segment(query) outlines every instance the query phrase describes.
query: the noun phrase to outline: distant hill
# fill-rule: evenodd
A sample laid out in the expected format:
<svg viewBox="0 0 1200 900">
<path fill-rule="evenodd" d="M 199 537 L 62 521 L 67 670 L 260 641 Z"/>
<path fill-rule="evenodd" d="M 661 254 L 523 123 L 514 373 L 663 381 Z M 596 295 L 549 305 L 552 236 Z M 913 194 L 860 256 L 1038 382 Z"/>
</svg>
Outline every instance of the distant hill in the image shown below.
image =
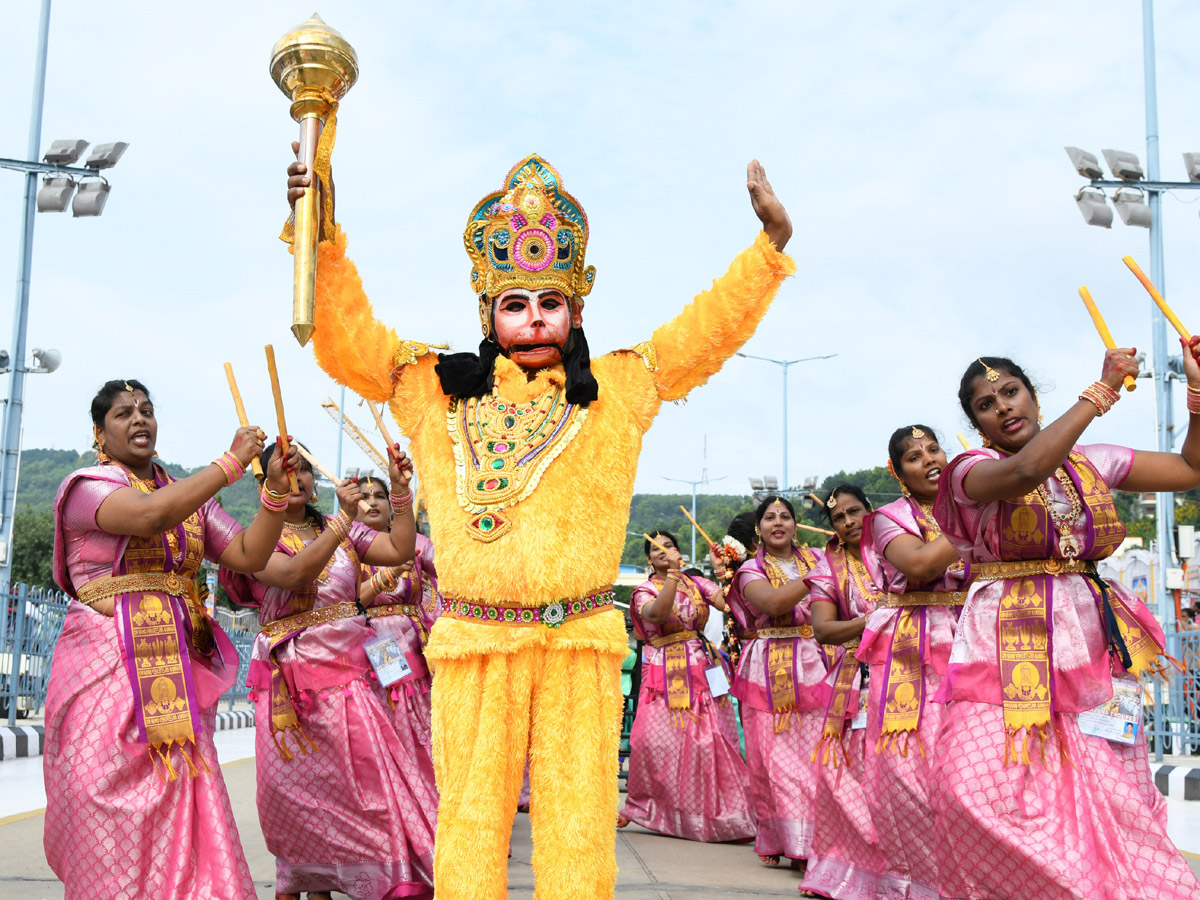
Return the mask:
<svg viewBox="0 0 1200 900">
<path fill-rule="evenodd" d="M 71 450 L 30 449 L 22 450 L 15 510 L 49 511 L 60 483 L 72 472 L 94 464 L 94 454 L 90 451 L 79 453 Z M 258 506 L 258 494 L 252 478 L 244 478 L 239 482 L 218 494 L 218 500 L 225 509 L 243 525 L 248 524 Z M 167 472 L 175 477 L 185 477 L 199 469 L 186 469 L 178 465 L 160 460 Z"/>
</svg>

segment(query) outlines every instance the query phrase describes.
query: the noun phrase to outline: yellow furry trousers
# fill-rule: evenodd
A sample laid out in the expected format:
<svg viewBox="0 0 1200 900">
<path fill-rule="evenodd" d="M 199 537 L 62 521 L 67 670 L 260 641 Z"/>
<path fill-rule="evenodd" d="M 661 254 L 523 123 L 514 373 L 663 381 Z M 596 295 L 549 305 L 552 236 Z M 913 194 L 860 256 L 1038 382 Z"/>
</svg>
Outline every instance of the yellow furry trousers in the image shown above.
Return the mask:
<svg viewBox="0 0 1200 900">
<path fill-rule="evenodd" d="M 591 649 L 572 649 L 535 645 L 516 650 L 438 660 L 432 698 L 434 766 L 440 794 L 434 868 L 437 900 L 503 900 L 506 896 L 507 853 L 528 751 L 530 759 L 530 814 L 536 900 L 611 900 L 616 882 L 615 837 L 619 735 L 622 700 L 619 656 Z"/>
</svg>

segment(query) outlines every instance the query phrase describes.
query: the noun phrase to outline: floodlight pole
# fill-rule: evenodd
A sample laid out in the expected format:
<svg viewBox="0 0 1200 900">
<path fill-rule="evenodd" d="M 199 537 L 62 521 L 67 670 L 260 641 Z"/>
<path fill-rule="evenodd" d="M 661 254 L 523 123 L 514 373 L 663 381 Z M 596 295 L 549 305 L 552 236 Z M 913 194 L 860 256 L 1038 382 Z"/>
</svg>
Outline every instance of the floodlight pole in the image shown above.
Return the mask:
<svg viewBox="0 0 1200 900">
<path fill-rule="evenodd" d="M 781 486 L 785 496 L 791 488 L 788 478 L 788 370 L 792 365 L 808 361 L 832 358 L 839 354 L 831 354 L 791 360 L 785 360 L 763 357 L 740 352 L 736 352 L 739 357 L 764 361 L 780 366 L 782 371 L 782 471 Z"/>
<path fill-rule="evenodd" d="M 22 232 L 19 247 L 19 266 L 8 389 L 5 404 L 3 430 L 0 439 L 0 538 L 4 543 L 4 551 L 0 561 L 0 596 L 7 596 L 11 582 L 12 534 L 21 441 L 27 328 L 38 173 L 35 169 L 26 173 Z M 34 88 L 27 157 L 30 161 L 38 158 L 41 138 L 51 0 L 42 0 L 35 67 Z M 15 704 L 9 704 L 11 713 Z"/>
<path fill-rule="evenodd" d="M 692 494 L 691 515 L 693 520 L 697 520 L 697 485 L 711 481 L 721 480 L 727 476 L 721 476 L 714 479 L 710 479 L 706 478 L 694 481 L 663 476 L 665 480 L 669 480 L 691 485 L 692 489 Z M 692 527 L 691 560 L 693 566 L 697 566 L 696 559 L 696 546 L 697 530 L 694 524 Z"/>
</svg>

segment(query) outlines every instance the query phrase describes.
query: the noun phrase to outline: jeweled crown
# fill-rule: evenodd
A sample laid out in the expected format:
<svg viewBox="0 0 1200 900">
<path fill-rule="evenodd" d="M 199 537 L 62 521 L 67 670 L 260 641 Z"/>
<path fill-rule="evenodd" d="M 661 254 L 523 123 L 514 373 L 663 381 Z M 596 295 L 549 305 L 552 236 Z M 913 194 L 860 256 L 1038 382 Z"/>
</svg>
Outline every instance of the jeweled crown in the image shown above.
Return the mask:
<svg viewBox="0 0 1200 900">
<path fill-rule="evenodd" d="M 472 263 L 471 283 L 474 293 L 494 297 L 510 287 L 561 290 L 567 297 L 588 295 L 594 283 L 595 268 L 584 265 L 588 231 L 586 214 L 575 198 L 563 190 L 558 172 L 535 153 L 523 159 L 509 171 L 501 190 L 487 195 L 472 211 L 464 235 L 464 244 Z"/>
</svg>

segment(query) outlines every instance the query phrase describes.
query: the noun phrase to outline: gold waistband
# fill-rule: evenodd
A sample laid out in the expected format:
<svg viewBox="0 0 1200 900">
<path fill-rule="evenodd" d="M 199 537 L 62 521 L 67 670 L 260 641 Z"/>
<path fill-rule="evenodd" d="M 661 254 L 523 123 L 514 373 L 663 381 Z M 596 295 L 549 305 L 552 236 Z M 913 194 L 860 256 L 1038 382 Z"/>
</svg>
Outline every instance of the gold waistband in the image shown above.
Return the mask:
<svg viewBox="0 0 1200 900">
<path fill-rule="evenodd" d="M 974 581 L 989 581 L 1043 575 L 1080 574 L 1094 572 L 1094 561 L 1056 558 L 1039 560 L 1026 560 L 976 563 L 971 566 L 971 575 Z"/>
<path fill-rule="evenodd" d="M 90 606 L 103 599 L 114 597 L 119 594 L 137 591 L 157 591 L 173 596 L 195 598 L 199 596 L 195 581 L 175 573 L 164 573 L 160 572 L 98 577 L 77 588 L 76 597 L 84 604 Z"/>
<path fill-rule="evenodd" d="M 421 611 L 418 606 L 410 604 L 389 604 L 367 608 L 367 614 L 369 618 L 385 617 L 390 616 L 419 616 Z"/>
<path fill-rule="evenodd" d="M 668 635 L 656 636 L 649 639 L 648 643 L 654 648 L 658 649 L 671 645 L 697 639 L 699 636 L 697 632 L 693 630 L 686 630 L 681 632 L 675 633 Z"/>
<path fill-rule="evenodd" d="M 743 640 L 758 638 L 774 639 L 799 638 L 809 639 L 814 637 L 814 630 L 810 624 L 804 624 L 799 626 L 771 627 L 763 628 L 746 632 L 741 636 Z"/>
<path fill-rule="evenodd" d="M 360 615 L 357 605 L 347 600 L 333 605 L 290 616 L 267 623 L 262 626 L 262 632 L 269 638 L 274 638 L 315 625 L 346 618 L 350 618 Z"/>
<path fill-rule="evenodd" d="M 921 607 L 927 606 L 948 607 L 961 606 L 965 603 L 967 596 L 967 590 L 957 591 L 917 591 L 900 594 L 887 594 L 878 599 L 877 606 L 885 608 Z"/>
</svg>

